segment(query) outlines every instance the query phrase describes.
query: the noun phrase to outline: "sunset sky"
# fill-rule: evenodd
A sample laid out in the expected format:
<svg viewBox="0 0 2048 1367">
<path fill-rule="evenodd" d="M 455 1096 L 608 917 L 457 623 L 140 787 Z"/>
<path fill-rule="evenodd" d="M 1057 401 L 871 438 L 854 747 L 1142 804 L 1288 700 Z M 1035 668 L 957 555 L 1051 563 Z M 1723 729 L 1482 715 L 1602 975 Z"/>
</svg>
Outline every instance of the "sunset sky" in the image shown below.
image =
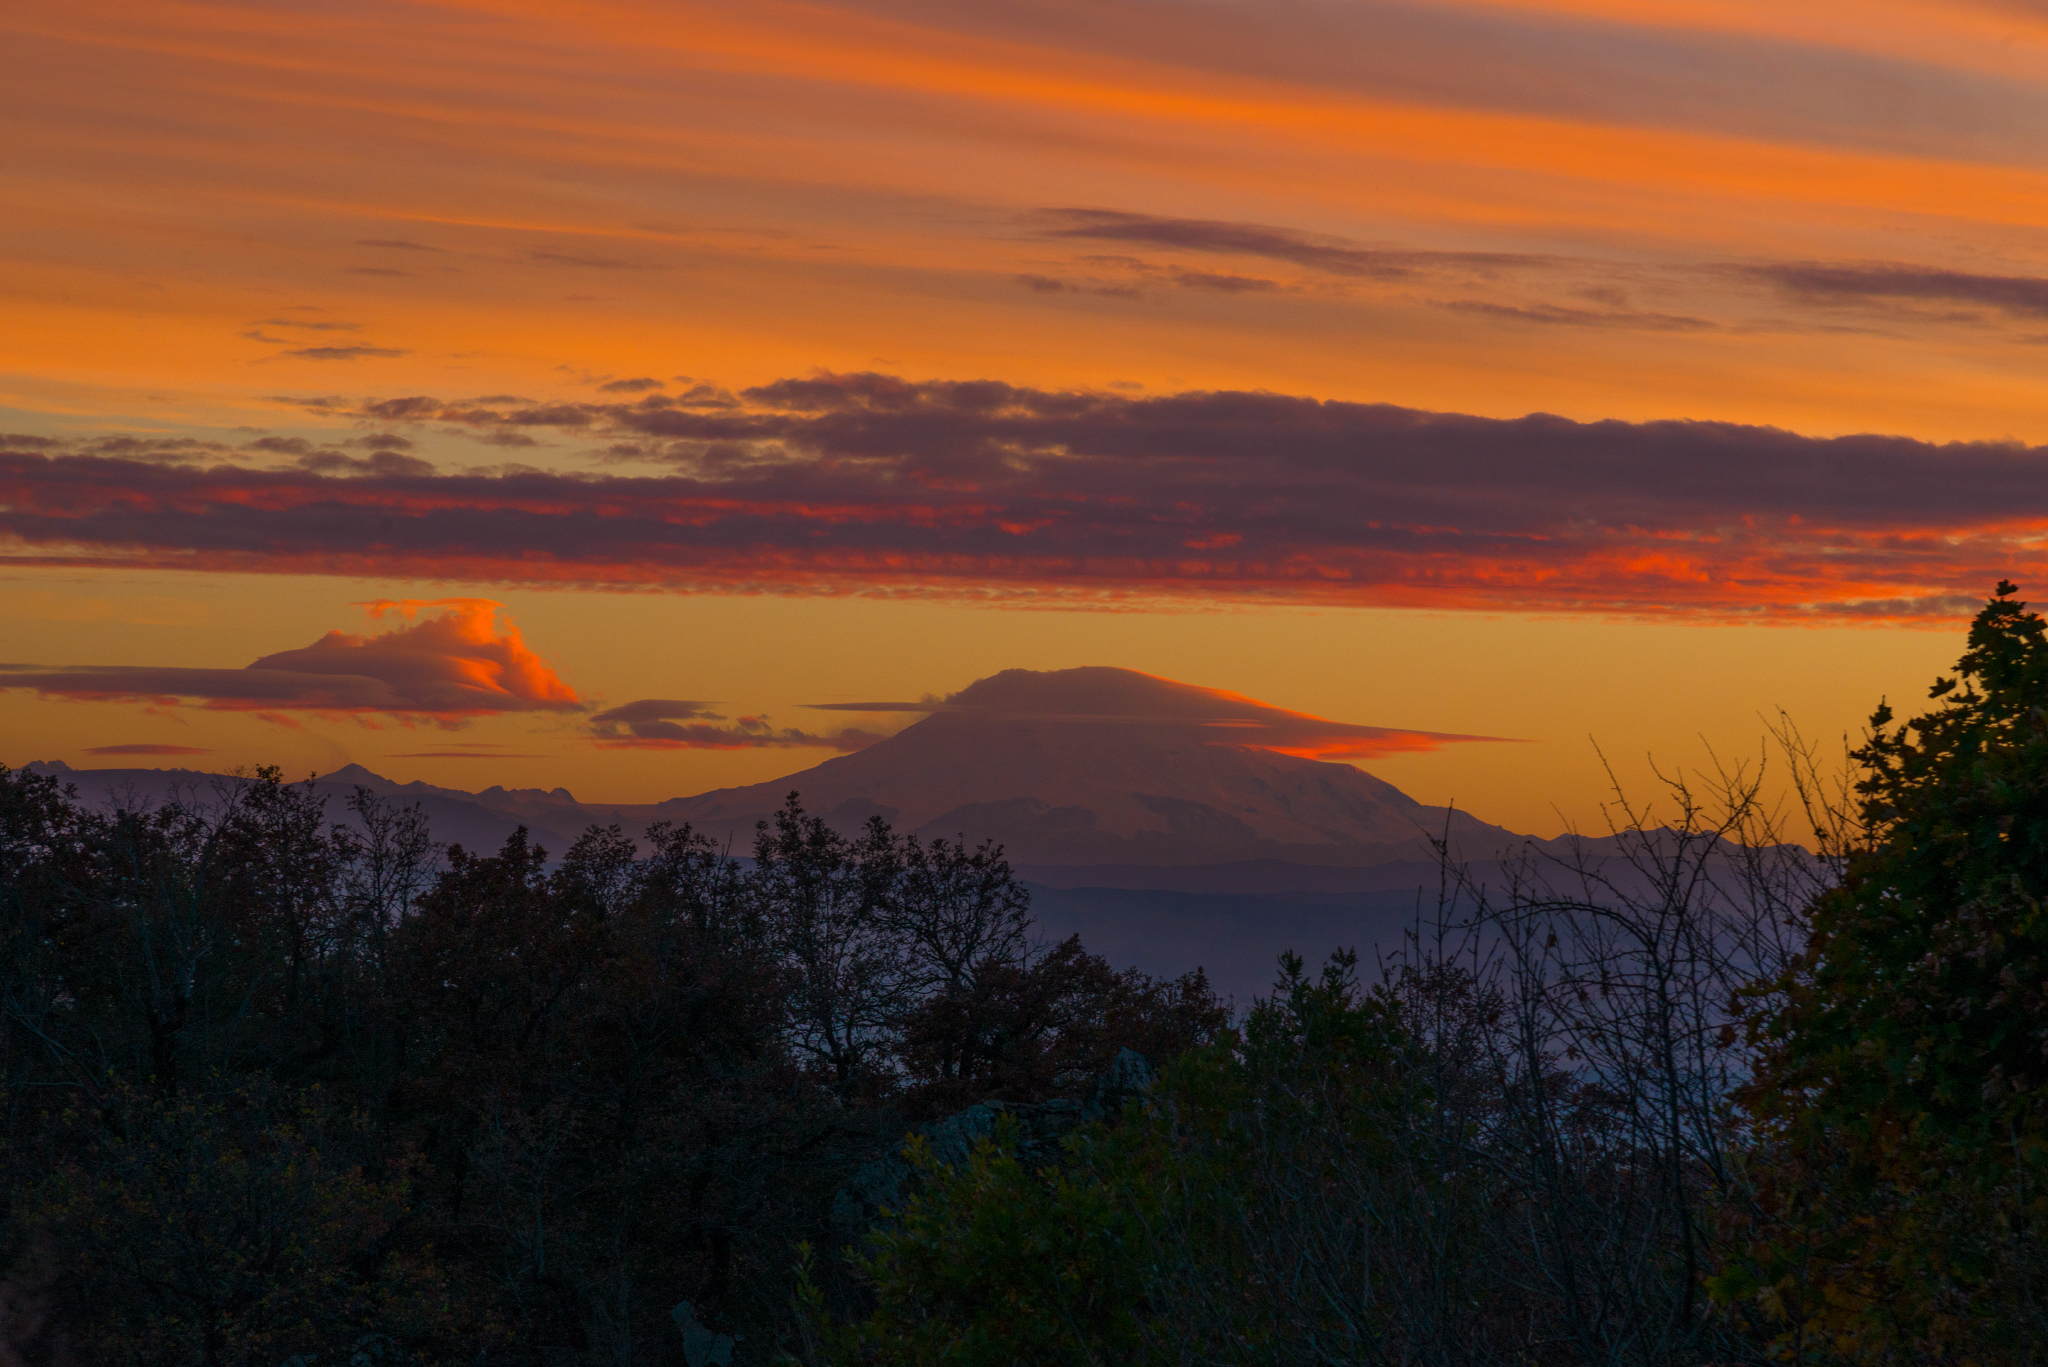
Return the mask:
<svg viewBox="0 0 2048 1367">
<path fill-rule="evenodd" d="M 1816 737 L 1854 730 L 1882 693 L 1910 706 L 1959 650 L 1966 617 L 2002 574 L 2048 600 L 2048 5 L 2041 0 L 1432 0 L 1066 0 L 866 3 L 69 3 L 0 14 L 0 260 L 0 762 L 372 770 L 460 787 L 564 785 L 586 800 L 648 801 L 795 771 L 916 719 L 804 705 L 940 698 L 1000 669 L 1123 665 L 1396 738 L 1337 750 L 1417 796 L 1537 834 L 1597 821 L 1601 747 L 1623 770 L 1748 753 L 1779 706 Z"/>
</svg>

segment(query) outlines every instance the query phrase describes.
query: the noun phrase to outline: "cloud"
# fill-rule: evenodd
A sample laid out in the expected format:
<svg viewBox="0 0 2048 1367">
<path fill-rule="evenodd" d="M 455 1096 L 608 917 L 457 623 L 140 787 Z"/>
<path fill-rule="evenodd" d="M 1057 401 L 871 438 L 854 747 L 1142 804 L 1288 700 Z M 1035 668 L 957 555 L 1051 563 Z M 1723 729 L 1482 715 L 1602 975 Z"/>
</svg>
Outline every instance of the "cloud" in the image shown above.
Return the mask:
<svg viewBox="0 0 2048 1367">
<path fill-rule="evenodd" d="M 354 245 L 375 248 L 430 252 L 438 252 L 443 249 L 407 240 L 393 239 L 357 239 Z"/>
<path fill-rule="evenodd" d="M 818 735 L 791 728 L 775 729 L 761 716 L 743 716 L 719 726 L 729 719 L 709 710 L 714 704 L 680 700 L 644 699 L 594 714 L 589 725 L 590 736 L 603 748 L 681 749 L 828 748 L 846 752 L 861 749 L 883 738 L 879 734 L 849 727 L 830 735 Z"/>
<path fill-rule="evenodd" d="M 1501 740 L 1505 738 L 1356 725 L 1276 707 L 1241 694 L 1183 683 L 1129 669 L 1097 666 L 1052 671 L 1006 670 L 941 699 L 892 703 L 810 704 L 814 710 L 959 714 L 986 720 L 1033 720 L 1168 729 L 1194 742 L 1256 749 L 1314 759 L 1351 760 L 1439 749 L 1449 743 Z"/>
<path fill-rule="evenodd" d="M 378 450 L 365 457 L 354 457 L 341 452 L 328 450 L 309 453 L 300 457 L 297 462 L 300 468 L 316 473 L 367 476 L 431 476 L 436 468 L 425 460 L 388 450 Z"/>
<path fill-rule="evenodd" d="M 1172 273 L 1173 282 L 1182 288 L 1223 293 L 1275 292 L 1282 288 L 1278 281 L 1263 278 L 1211 272 L 1177 270 Z"/>
<path fill-rule="evenodd" d="M 0 449 L 62 450 L 76 453 L 155 463 L 189 464 L 230 455 L 234 449 L 226 443 L 198 438 L 161 437 L 121 433 L 101 436 L 57 438 L 0 438 Z"/>
<path fill-rule="evenodd" d="M 1682 332 L 1714 330 L 1717 325 L 1706 319 L 1689 316 L 1622 310 L 1597 311 L 1547 305 L 1511 306 L 1473 300 L 1445 301 L 1441 306 L 1449 310 L 1507 321 L 1539 325 L 1629 329 L 1649 331 Z"/>
<path fill-rule="evenodd" d="M 261 470 L 76 444 L 0 450 L 0 551 L 16 564 L 339 574 L 711 591 L 921 595 L 1042 604 L 1262 601 L 1691 616 L 1945 618 L 1968 610 L 2002 573 L 2026 583 L 2048 579 L 2048 448 L 1855 435 L 1819 439 L 1771 428 L 1691 421 L 1583 423 L 1541 414 L 1506 420 L 1258 392 L 1199 391 L 1153 396 L 826 372 L 729 392 L 554 405 L 405 396 L 308 408 L 328 420 L 452 424 L 479 436 L 547 432 L 624 452 L 656 470 L 636 475 L 530 470 L 428 474 L 392 461 L 381 470 Z"/>
<path fill-rule="evenodd" d="M 86 748 L 85 753 L 93 755 L 114 756 L 192 756 L 214 753 L 207 748 L 155 743 L 131 743 Z"/>
<path fill-rule="evenodd" d="M 2023 317 L 2048 317 L 2048 278 L 1981 274 L 1881 262 L 1841 264 L 1805 262 L 1742 267 L 1742 272 L 1776 285 L 1794 295 L 1811 300 L 1859 303 L 1908 299 L 1978 304 Z"/>
<path fill-rule="evenodd" d="M 1115 242 L 1281 260 L 1326 274 L 1386 280 L 1404 279 L 1440 270 L 1496 270 L 1545 264 L 1545 258 L 1515 254 L 1370 248 L 1340 237 L 1310 234 L 1282 227 L 1233 221 L 1171 218 L 1103 209 L 1057 208 L 1041 210 L 1032 217 L 1042 236 Z"/>
<path fill-rule="evenodd" d="M 1135 286 L 1095 282 L 1073 282 L 1036 274 L 1025 273 L 1013 276 L 1014 282 L 1033 293 L 1046 294 L 1067 292 L 1117 298 L 1137 298 L 1140 292 Z"/>
<path fill-rule="evenodd" d="M 365 404 L 362 410 L 364 414 L 392 421 L 419 420 L 435 416 L 443 411 L 443 406 L 438 400 L 422 396 L 413 396 Z"/>
<path fill-rule="evenodd" d="M 436 468 L 429 462 L 403 453 L 415 444 L 409 439 L 390 432 L 346 440 L 342 445 L 372 448 L 367 456 L 357 456 L 335 446 L 322 446 L 305 437 L 266 435 L 247 442 L 242 450 L 292 458 L 297 468 L 315 473 L 396 476 L 433 474 Z"/>
<path fill-rule="evenodd" d="M 283 354 L 299 358 L 323 361 L 349 361 L 370 357 L 388 358 L 407 355 L 407 350 L 363 345 L 345 346 L 321 346 L 292 349 Z"/>
<path fill-rule="evenodd" d="M 252 440 L 245 445 L 245 449 L 286 456 L 304 456 L 318 449 L 315 443 L 304 437 L 266 435 Z"/>
<path fill-rule="evenodd" d="M 534 263 L 560 265 L 609 270 L 648 270 L 657 268 L 647 263 L 615 258 L 539 250 L 533 250 L 526 253 L 526 259 Z"/>
<path fill-rule="evenodd" d="M 496 627 L 497 603 L 481 599 L 446 599 L 427 601 L 379 601 L 363 605 L 373 617 L 416 617 L 424 609 L 437 614 L 369 636 L 332 630 L 309 646 L 263 656 L 242 669 L 163 666 L 0 666 L 0 687 L 81 701 L 144 701 L 166 706 L 189 700 L 214 710 L 249 711 L 277 716 L 297 712 L 393 718 L 404 722 L 433 721 L 451 728 L 474 716 L 517 712 L 582 710 L 574 691 L 524 644 L 514 626 Z"/>
</svg>

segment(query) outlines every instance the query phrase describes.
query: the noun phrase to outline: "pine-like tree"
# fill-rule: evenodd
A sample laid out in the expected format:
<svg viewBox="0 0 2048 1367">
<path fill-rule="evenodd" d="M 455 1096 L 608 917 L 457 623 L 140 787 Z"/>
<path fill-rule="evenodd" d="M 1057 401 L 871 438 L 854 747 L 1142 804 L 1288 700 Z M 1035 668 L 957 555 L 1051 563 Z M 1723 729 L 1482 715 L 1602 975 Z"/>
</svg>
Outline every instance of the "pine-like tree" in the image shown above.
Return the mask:
<svg viewBox="0 0 2048 1367">
<path fill-rule="evenodd" d="M 1898 726 L 1888 705 L 1878 707 L 1858 760 L 1864 837 L 1847 862 L 1841 884 L 1811 908 L 1811 942 L 1753 1025 L 1761 1059 L 1745 1103 L 1760 1132 L 1757 1192 L 1745 1264 L 1721 1279 L 1723 1294 L 1759 1305 L 1788 1355 L 1838 1355 L 1854 1361 L 2038 1362 L 2048 1336 L 2048 1267 L 2037 1232 L 2048 1213 L 2048 859 L 2048 627 L 2004 581 L 1975 619 L 1955 676 L 1933 684 L 1934 709 Z"/>
</svg>

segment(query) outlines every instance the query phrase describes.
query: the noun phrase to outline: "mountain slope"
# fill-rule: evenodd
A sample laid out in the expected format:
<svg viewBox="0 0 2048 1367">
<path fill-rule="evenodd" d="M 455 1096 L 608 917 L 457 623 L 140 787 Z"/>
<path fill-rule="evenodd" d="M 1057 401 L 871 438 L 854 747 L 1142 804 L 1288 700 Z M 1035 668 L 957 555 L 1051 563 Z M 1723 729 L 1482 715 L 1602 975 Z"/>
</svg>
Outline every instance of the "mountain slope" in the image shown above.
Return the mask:
<svg viewBox="0 0 2048 1367">
<path fill-rule="evenodd" d="M 740 835 L 798 791 L 806 808 L 847 830 L 878 814 L 903 830 L 1002 841 L 1014 862 L 1026 865 L 1187 865 L 1263 859 L 1354 866 L 1412 857 L 1447 826 L 1459 842 L 1489 851 L 1516 838 L 1501 828 L 1418 803 L 1393 786 L 1348 764 L 1326 762 L 1237 743 L 1258 738 L 1248 720 L 1188 713 L 1207 691 L 1120 669 L 1006 672 L 949 699 L 949 705 L 882 742 L 782 779 L 659 803 L 660 814 L 720 835 Z"/>
</svg>

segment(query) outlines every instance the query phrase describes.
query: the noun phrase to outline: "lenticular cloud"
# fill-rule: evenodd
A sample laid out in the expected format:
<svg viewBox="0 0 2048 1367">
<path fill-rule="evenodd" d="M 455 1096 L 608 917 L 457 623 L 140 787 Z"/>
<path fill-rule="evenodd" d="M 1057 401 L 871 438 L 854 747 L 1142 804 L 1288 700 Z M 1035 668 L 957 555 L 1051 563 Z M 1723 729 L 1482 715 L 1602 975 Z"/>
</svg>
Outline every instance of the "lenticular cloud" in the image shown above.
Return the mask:
<svg viewBox="0 0 2048 1367">
<path fill-rule="evenodd" d="M 947 697 L 916 702 L 870 702 L 810 705 L 817 710 L 965 714 L 988 719 L 1037 720 L 1175 730 L 1196 743 L 1241 747 L 1322 760 L 1358 760 L 1398 753 L 1434 750 L 1448 743 L 1497 740 L 1504 738 L 1350 724 L 1272 706 L 1239 693 L 1187 684 L 1120 667 L 1084 667 L 1055 671 L 1005 670 Z"/>
<path fill-rule="evenodd" d="M 331 631 L 309 646 L 265 655 L 242 669 L 138 665 L 61 667 L 18 665 L 0 669 L 0 688 L 29 689 L 46 696 L 95 701 L 143 701 L 167 706 L 192 701 L 211 709 L 256 712 L 281 721 L 294 712 L 341 714 L 457 726 L 469 717 L 514 712 L 582 710 L 577 694 L 522 641 L 514 625 L 497 625 L 497 602 L 465 598 L 424 601 L 382 601 L 365 605 L 373 617 L 432 615 L 370 635 Z"/>
</svg>

